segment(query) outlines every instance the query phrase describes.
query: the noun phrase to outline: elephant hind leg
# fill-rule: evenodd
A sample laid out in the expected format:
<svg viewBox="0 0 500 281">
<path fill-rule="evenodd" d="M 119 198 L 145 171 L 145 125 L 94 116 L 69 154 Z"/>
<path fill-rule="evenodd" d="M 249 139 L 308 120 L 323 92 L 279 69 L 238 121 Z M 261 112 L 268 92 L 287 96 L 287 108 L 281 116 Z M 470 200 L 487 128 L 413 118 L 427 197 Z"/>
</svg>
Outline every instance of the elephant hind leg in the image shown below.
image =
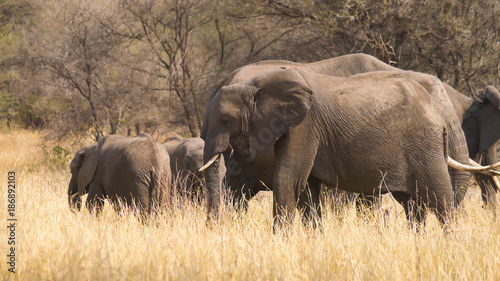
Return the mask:
<svg viewBox="0 0 500 281">
<path fill-rule="evenodd" d="M 402 205 L 405 211 L 406 217 L 410 227 L 418 230 L 419 225 L 422 225 L 425 221 L 425 217 L 426 215 L 424 206 L 417 201 L 416 198 L 406 193 L 400 192 L 393 192 L 392 195 L 395 199 L 397 201 Z"/>
<path fill-rule="evenodd" d="M 372 212 L 376 210 L 381 208 L 382 201 L 381 203 L 382 198 L 377 195 L 369 195 L 361 193 L 357 197 L 355 203 L 356 201 L 356 211 L 360 214 L 366 213 L 368 210 L 368 212 Z"/>
<path fill-rule="evenodd" d="M 302 221 L 304 225 L 312 224 L 313 228 L 315 228 L 320 225 L 322 214 L 321 206 L 320 202 L 321 182 L 317 179 L 313 177 L 309 177 L 307 186 L 305 190 L 298 196 L 299 200 L 297 205 L 299 210 L 302 214 Z"/>
</svg>

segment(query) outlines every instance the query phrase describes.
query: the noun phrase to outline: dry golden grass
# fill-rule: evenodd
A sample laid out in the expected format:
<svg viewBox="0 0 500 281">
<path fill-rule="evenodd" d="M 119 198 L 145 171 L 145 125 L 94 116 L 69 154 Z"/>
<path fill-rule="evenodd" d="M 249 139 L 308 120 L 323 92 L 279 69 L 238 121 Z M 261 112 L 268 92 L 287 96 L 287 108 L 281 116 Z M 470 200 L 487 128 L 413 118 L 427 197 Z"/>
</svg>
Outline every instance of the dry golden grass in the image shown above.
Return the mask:
<svg viewBox="0 0 500 281">
<path fill-rule="evenodd" d="M 47 168 L 33 169 L 33 162 L 44 163 L 40 152 L 41 136 L 35 132 L 22 131 L 0 135 L 1 222 L 0 251 L 2 255 L 0 266 L 2 279 L 7 280 L 269 280 L 500 280 L 500 227 L 482 207 L 477 190 L 470 190 L 465 202 L 466 211 L 458 215 L 448 234 L 444 233 L 434 216 L 430 216 L 424 232 L 416 233 L 407 227 L 401 207 L 386 199 L 383 207 L 390 213 L 384 220 L 377 213 L 358 216 L 352 206 L 335 212 L 330 207 L 326 208 L 322 232 L 304 227 L 296 220 L 290 233 L 273 234 L 271 230 L 271 198 L 269 194 L 260 195 L 251 202 L 248 214 L 239 214 L 229 209 L 219 224 L 210 228 L 205 225 L 205 208 L 192 204 L 185 204 L 171 210 L 165 210 L 146 224 L 142 224 L 129 212 L 118 216 L 107 203 L 102 215 L 97 218 L 85 211 L 75 214 L 69 211 L 66 194 L 70 173 L 66 170 L 57 171 Z M 10 168 L 16 171 L 18 220 L 16 254 L 17 262 L 15 275 L 7 271 L 6 254 L 8 250 L 6 226 L 6 192 L 7 172 Z"/>
</svg>

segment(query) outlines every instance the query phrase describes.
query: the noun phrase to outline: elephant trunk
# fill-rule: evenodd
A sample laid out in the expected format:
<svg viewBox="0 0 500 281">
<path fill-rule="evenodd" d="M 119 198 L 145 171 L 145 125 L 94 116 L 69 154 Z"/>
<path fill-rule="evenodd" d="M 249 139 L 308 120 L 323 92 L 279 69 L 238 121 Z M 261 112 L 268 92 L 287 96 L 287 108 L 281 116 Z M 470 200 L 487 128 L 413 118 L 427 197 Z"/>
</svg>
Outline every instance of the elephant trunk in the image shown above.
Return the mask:
<svg viewBox="0 0 500 281">
<path fill-rule="evenodd" d="M 68 201 L 70 209 L 70 210 L 75 211 L 80 211 L 82 203 L 81 195 L 79 193 L 77 187 L 76 181 L 73 177 L 71 178 L 68 190 Z"/>
<path fill-rule="evenodd" d="M 469 156 L 466 139 L 461 127 L 461 125 L 456 117 L 454 112 L 452 112 L 450 117 L 447 117 L 449 121 L 447 125 L 448 139 L 448 155 L 460 164 L 469 164 Z M 470 178 L 470 170 L 458 169 L 449 169 L 449 172 L 454 194 L 454 205 L 458 206 L 463 200 L 467 191 Z"/>
<path fill-rule="evenodd" d="M 205 176 L 208 198 L 207 197 L 208 208 L 208 219 L 216 218 L 219 212 L 219 208 L 221 200 L 221 193 L 220 168 L 222 155 L 221 154 L 229 148 L 229 135 L 220 135 L 218 138 L 212 138 L 208 137 L 205 143 L 204 154 L 204 161 L 206 164 L 199 170 L 204 172 L 204 178 Z"/>
<path fill-rule="evenodd" d="M 204 170 L 204 175 L 206 180 L 208 199 L 207 197 L 208 209 L 208 218 L 214 217 L 214 218 L 218 215 L 219 207 L 221 199 L 221 184 L 219 179 L 220 177 L 219 172 L 220 160 L 219 156 L 211 165 Z"/>
<path fill-rule="evenodd" d="M 495 176 L 487 177 L 483 175 L 478 175 L 476 178 L 480 184 L 483 201 L 494 211 L 496 210 L 496 193 L 499 189 L 499 185 L 498 180 Z M 492 164 L 498 160 L 497 151 L 497 144 L 491 146 L 484 152 L 482 156 L 482 160 L 481 164 L 489 165 L 489 167 L 496 166 L 496 164 Z M 496 169 L 495 172 L 499 172 Z"/>
</svg>

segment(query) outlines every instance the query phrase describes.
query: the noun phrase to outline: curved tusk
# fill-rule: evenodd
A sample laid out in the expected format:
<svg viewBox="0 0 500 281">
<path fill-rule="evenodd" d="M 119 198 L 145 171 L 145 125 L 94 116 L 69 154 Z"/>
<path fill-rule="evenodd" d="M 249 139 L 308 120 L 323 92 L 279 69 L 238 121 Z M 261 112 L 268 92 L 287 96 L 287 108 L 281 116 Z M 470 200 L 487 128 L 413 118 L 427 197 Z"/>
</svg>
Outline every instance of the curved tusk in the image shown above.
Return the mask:
<svg viewBox="0 0 500 281">
<path fill-rule="evenodd" d="M 500 190 L 500 182 L 498 178 L 498 172 L 496 171 L 492 171 L 490 172 L 495 172 L 497 175 L 496 176 L 492 175 L 491 176 L 492 179 L 497 188 L 497 190 Z M 471 164 L 472 165 L 476 166 L 480 166 L 481 165 L 471 159 L 469 159 Z M 479 183 L 478 184 L 479 186 Z"/>
<path fill-rule="evenodd" d="M 497 190 L 500 190 L 500 182 L 497 176 L 492 176 L 492 179 L 494 183 L 497 187 Z"/>
<path fill-rule="evenodd" d="M 474 166 L 470 166 L 465 164 L 460 163 L 448 156 L 447 160 L 447 164 L 451 167 L 458 170 L 468 172 L 477 172 L 492 176 L 495 175 L 500 175 L 500 173 L 496 171 L 490 170 L 498 166 L 500 166 L 500 163 L 498 163 L 484 167 L 474 162 Z"/>
<path fill-rule="evenodd" d="M 480 172 L 486 175 L 493 176 L 491 177 L 500 176 L 500 172 L 499 172 L 495 170 L 491 170 L 484 172 Z M 469 161 L 472 166 L 482 167 L 484 167 L 480 165 L 480 164 L 469 158 Z M 499 163 L 496 163 L 489 166 L 494 166 L 498 164 Z M 498 182 L 498 179 L 494 179 L 496 178 L 492 179 L 497 182 Z"/>
<path fill-rule="evenodd" d="M 478 167 L 482 167 L 482 169 L 483 171 L 495 169 L 499 167 L 500 167 L 500 162 L 495 163 L 487 166 L 482 166 L 476 162 L 469 158 L 469 162 L 473 165 Z"/>
<path fill-rule="evenodd" d="M 202 172 L 215 162 L 215 161 L 220 155 L 220 153 L 219 153 L 215 155 L 206 163 L 206 164 L 199 169 L 199 172 Z"/>
</svg>

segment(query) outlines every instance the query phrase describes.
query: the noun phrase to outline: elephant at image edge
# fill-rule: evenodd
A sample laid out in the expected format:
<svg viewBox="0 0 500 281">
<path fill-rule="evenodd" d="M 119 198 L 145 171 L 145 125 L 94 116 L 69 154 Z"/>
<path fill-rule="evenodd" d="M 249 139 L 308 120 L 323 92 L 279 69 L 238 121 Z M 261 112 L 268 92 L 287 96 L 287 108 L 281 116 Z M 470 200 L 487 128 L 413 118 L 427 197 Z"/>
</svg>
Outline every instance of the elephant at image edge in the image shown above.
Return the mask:
<svg viewBox="0 0 500 281">
<path fill-rule="evenodd" d="M 489 86 L 473 99 L 467 97 L 448 86 L 449 88 L 448 92 L 456 96 L 451 98 L 459 104 L 457 112 L 457 114 L 462 121 L 462 125 L 467 141 L 470 158 L 477 160 L 482 165 L 491 165 L 498 161 L 498 155 L 497 150 L 500 143 L 500 94 L 495 87 Z M 474 176 L 481 189 L 482 198 L 486 205 L 496 214 L 496 194 L 498 190 L 498 182 L 495 178 L 481 174 L 475 174 Z"/>
<path fill-rule="evenodd" d="M 91 211 L 95 207 L 97 215 L 101 210 L 107 197 L 114 205 L 116 211 L 119 206 L 119 201 L 128 206 L 136 206 L 143 217 L 151 212 L 154 205 L 162 202 L 167 190 L 170 179 L 170 162 L 168 154 L 163 146 L 146 133 L 142 133 L 133 138 L 111 135 L 102 138 L 98 143 L 79 150 L 76 154 L 70 165 L 72 176 L 69 184 L 68 197 L 70 208 L 80 210 L 82 201 L 81 196 L 88 193 L 86 205 Z"/>
<path fill-rule="evenodd" d="M 275 163 L 273 180 L 273 210 L 275 226 L 291 219 L 297 206 L 303 213 L 305 222 L 322 215 L 319 200 L 320 186 L 322 182 L 348 191 L 370 193 L 379 189 L 382 177 L 386 183 L 380 193 L 390 192 L 404 206 L 409 220 L 420 222 L 425 218 L 425 206 L 435 211 L 440 221 L 444 222 L 452 205 L 452 188 L 446 162 L 447 128 L 439 108 L 424 88 L 414 81 L 400 74 L 392 72 L 374 72 L 343 78 L 320 75 L 294 69 L 282 69 L 268 72 L 248 81 L 223 87 L 209 104 L 203 130 L 206 143 L 204 153 L 205 161 L 210 164 L 205 170 L 209 195 L 209 216 L 218 214 L 220 186 L 211 182 L 218 178 L 219 155 L 228 151 L 231 146 L 234 151 L 251 159 L 271 149 L 275 150 Z"/>
<path fill-rule="evenodd" d="M 172 176 L 172 183 L 177 185 L 177 191 L 187 195 L 191 198 L 202 198 L 201 196 L 203 188 L 203 173 L 198 170 L 203 166 L 203 152 L 205 142 L 200 138 L 189 138 L 185 139 L 179 136 L 175 136 L 169 141 L 163 144 L 170 157 L 170 164 Z M 220 180 L 221 182 L 226 172 L 223 162 L 220 167 Z"/>
<path fill-rule="evenodd" d="M 449 155 L 460 163 L 468 164 L 468 152 L 465 137 L 458 121 L 452 110 L 453 106 L 446 94 L 441 81 L 435 77 L 430 75 L 408 71 L 403 71 L 390 66 L 371 56 L 363 54 L 353 54 L 307 64 L 278 60 L 262 61 L 239 68 L 220 84 L 213 97 L 217 96 L 218 92 L 222 86 L 229 85 L 248 80 L 267 71 L 285 68 L 298 68 L 315 73 L 334 76 L 347 77 L 354 74 L 380 70 L 394 70 L 403 73 L 416 80 L 431 93 L 433 97 L 441 106 L 441 112 L 447 123 L 450 137 L 449 148 Z M 228 172 L 227 177 L 229 185 L 234 196 L 234 202 L 242 202 L 245 207 L 248 199 L 253 197 L 259 191 L 273 188 L 272 183 L 274 172 L 274 149 L 269 149 L 266 153 L 262 153 L 250 162 L 245 155 L 241 155 L 237 152 L 233 153 L 231 157 L 226 153 L 225 158 L 229 159 L 226 164 Z M 449 169 L 450 175 L 455 192 L 455 202 L 459 202 L 463 199 L 470 176 L 468 172 Z M 202 131 L 202 139 L 208 133 L 205 125 Z M 207 114 L 203 123 L 207 124 Z M 240 200 L 241 196 L 247 200 Z"/>
</svg>

